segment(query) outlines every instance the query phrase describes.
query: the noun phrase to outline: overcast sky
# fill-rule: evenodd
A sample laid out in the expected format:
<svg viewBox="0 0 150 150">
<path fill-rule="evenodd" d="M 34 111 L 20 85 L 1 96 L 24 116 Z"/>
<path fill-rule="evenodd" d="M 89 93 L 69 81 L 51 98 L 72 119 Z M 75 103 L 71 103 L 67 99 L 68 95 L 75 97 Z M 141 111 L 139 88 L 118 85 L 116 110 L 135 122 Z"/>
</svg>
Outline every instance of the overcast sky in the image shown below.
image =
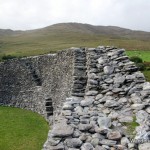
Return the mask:
<svg viewBox="0 0 150 150">
<path fill-rule="evenodd" d="M 110 25 L 123 27 L 132 29 L 137 30 L 141 30 L 150 31 L 150 0 L 0 0 L 0 28 L 5 29 L 10 28 L 8 29 L 23 30 L 34 29 L 43 27 L 51 25 L 56 23 L 67 22 L 73 22 L 86 23 L 96 25 Z"/>
</svg>

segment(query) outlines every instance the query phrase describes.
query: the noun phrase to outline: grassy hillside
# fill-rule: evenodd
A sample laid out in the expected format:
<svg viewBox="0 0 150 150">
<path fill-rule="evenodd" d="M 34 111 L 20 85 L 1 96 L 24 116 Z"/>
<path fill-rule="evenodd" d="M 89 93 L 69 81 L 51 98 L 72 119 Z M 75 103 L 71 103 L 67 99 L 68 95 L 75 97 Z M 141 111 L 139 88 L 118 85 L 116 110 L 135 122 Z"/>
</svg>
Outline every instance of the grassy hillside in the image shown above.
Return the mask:
<svg viewBox="0 0 150 150">
<path fill-rule="evenodd" d="M 71 23 L 67 23 L 65 24 L 58 24 L 54 25 L 44 28 L 35 30 L 25 31 L 0 30 L 0 58 L 4 55 L 8 55 L 8 54 L 16 56 L 24 56 L 37 55 L 46 53 L 50 53 L 63 49 L 70 47 L 95 47 L 99 45 L 114 45 L 118 47 L 127 49 L 128 50 L 150 50 L 150 32 L 134 31 L 127 29 L 117 27 L 113 27 L 109 26 L 108 27 L 102 26 L 95 26 L 84 24 Z"/>
</svg>

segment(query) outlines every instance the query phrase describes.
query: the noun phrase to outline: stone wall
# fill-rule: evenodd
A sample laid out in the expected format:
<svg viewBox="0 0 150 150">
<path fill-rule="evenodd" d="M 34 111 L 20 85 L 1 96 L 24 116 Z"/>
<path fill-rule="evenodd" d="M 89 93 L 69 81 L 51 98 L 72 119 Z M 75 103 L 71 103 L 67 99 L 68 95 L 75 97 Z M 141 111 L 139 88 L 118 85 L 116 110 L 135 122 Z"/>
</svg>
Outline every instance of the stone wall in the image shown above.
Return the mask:
<svg viewBox="0 0 150 150">
<path fill-rule="evenodd" d="M 71 91 L 73 80 L 72 73 L 73 75 L 73 50 L 69 49 L 68 50 L 59 52 L 56 54 L 51 54 L 38 56 L 19 59 L 15 59 L 9 60 L 0 64 L 0 104 L 2 105 L 13 106 L 32 110 L 41 114 L 45 117 L 47 113 L 45 107 L 46 99 L 52 99 L 52 106 L 55 110 L 61 105 L 65 98 L 71 95 Z M 52 109 L 50 110 L 52 114 Z"/>
<path fill-rule="evenodd" d="M 86 58 L 86 75 L 82 75 L 86 77 L 86 87 L 84 82 L 80 82 L 76 88 L 76 94 L 66 99 L 66 102 L 64 102 L 61 112 L 55 117 L 54 115 L 55 121 L 52 130 L 50 130 L 48 134 L 48 138 L 43 147 L 43 150 L 146 150 L 150 149 L 150 83 L 145 81 L 145 77 L 138 69 L 129 59 L 125 54 L 125 50 L 112 47 L 99 46 L 98 48 L 88 48 L 85 50 Z M 82 93 L 80 89 L 84 85 L 84 92 Z M 80 51 L 84 52 L 81 48 Z"/>
<path fill-rule="evenodd" d="M 37 112 L 46 117 L 50 122 L 53 114 L 53 125 L 49 131 L 47 140 L 43 146 L 43 150 L 124 150 L 145 150 L 150 148 L 150 83 L 145 81 L 145 77 L 129 59 L 125 54 L 125 50 L 112 47 L 99 46 L 98 48 L 71 48 L 65 51 L 62 51 L 56 54 L 10 60 L 0 64 L 0 102 L 2 105 L 13 106 L 32 110 Z M 133 125 L 131 131 L 130 129 L 131 125 Z"/>
</svg>

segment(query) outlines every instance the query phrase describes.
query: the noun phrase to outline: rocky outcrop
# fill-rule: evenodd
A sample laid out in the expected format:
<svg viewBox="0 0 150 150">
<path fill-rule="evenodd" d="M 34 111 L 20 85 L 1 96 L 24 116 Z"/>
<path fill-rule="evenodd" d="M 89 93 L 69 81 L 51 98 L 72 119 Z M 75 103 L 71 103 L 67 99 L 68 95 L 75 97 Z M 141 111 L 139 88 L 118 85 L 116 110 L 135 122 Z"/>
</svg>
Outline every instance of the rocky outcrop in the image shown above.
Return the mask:
<svg viewBox="0 0 150 150">
<path fill-rule="evenodd" d="M 54 120 L 52 128 L 48 134 L 48 138 L 43 147 L 43 150 L 118 150 L 146 150 L 150 149 L 150 104 L 150 83 L 145 81 L 145 77 L 129 59 L 125 54 L 125 50 L 112 47 L 99 46 L 98 48 L 90 48 L 82 49 L 78 48 L 74 49 L 77 57 L 74 57 L 75 66 L 73 77 L 72 96 L 66 99 L 60 112 L 54 115 Z"/>
</svg>

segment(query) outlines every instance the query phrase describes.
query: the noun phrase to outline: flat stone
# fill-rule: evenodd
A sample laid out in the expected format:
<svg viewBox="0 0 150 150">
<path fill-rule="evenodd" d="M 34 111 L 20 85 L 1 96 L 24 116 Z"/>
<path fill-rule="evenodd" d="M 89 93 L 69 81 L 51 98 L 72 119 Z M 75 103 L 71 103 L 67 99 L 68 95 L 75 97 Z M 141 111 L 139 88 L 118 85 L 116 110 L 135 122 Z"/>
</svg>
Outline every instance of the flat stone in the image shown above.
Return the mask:
<svg viewBox="0 0 150 150">
<path fill-rule="evenodd" d="M 144 110 L 146 110 L 146 112 L 150 114 L 150 107 L 148 107 Z"/>
<path fill-rule="evenodd" d="M 84 143 L 81 148 L 81 150 L 94 150 L 94 146 L 93 148 L 92 144 L 88 143 Z"/>
<path fill-rule="evenodd" d="M 85 106 L 83 107 L 91 105 L 94 101 L 94 99 L 88 98 L 86 99 L 81 101 L 81 106 Z"/>
<path fill-rule="evenodd" d="M 122 136 L 119 131 L 111 131 L 107 133 L 107 138 L 111 140 L 116 140 L 121 139 Z"/>
<path fill-rule="evenodd" d="M 98 100 L 104 97 L 103 96 L 102 94 L 98 94 L 95 99 Z"/>
<path fill-rule="evenodd" d="M 124 76 L 121 76 L 114 78 L 114 83 L 117 84 L 123 84 L 125 80 L 125 77 Z"/>
<path fill-rule="evenodd" d="M 112 100 L 107 100 L 105 104 L 103 105 L 106 107 L 116 107 L 120 105 L 120 103 L 116 101 Z"/>
<path fill-rule="evenodd" d="M 143 124 L 148 118 L 149 114 L 145 111 L 143 110 L 141 110 L 137 112 L 136 115 L 136 120 L 137 118 L 136 122 L 140 123 L 138 124 Z"/>
<path fill-rule="evenodd" d="M 99 117 L 98 119 L 98 123 L 99 127 L 109 128 L 111 125 L 111 118 L 107 117 Z"/>
<path fill-rule="evenodd" d="M 132 103 L 131 108 L 137 110 L 141 110 L 146 106 L 144 104 L 133 104 Z"/>
<path fill-rule="evenodd" d="M 93 91 L 95 90 L 91 91 L 93 90 L 89 91 L 85 94 L 88 96 L 94 96 L 98 94 L 98 91 Z"/>
<path fill-rule="evenodd" d="M 122 137 L 121 141 L 121 145 L 125 146 L 129 145 L 127 144 L 130 143 L 129 139 L 126 137 Z"/>
<path fill-rule="evenodd" d="M 149 82 L 145 82 L 143 85 L 143 90 L 150 90 L 150 83 Z"/>
<path fill-rule="evenodd" d="M 63 106 L 63 110 L 72 110 L 74 108 L 71 104 L 65 103 Z"/>
<path fill-rule="evenodd" d="M 105 66 L 103 70 L 105 74 L 112 74 L 114 70 L 114 67 L 112 66 Z"/>
<path fill-rule="evenodd" d="M 104 64 L 106 61 L 106 59 L 104 59 L 101 57 L 97 60 L 99 64 Z"/>
<path fill-rule="evenodd" d="M 64 137 L 69 136 L 73 134 L 74 128 L 68 125 L 63 123 L 58 123 L 60 124 L 55 124 L 51 132 L 52 136 L 55 137 Z"/>
<path fill-rule="evenodd" d="M 101 146 L 97 145 L 94 150 L 107 150 Z"/>
<path fill-rule="evenodd" d="M 104 139 L 103 140 L 99 142 L 103 145 L 112 146 L 116 145 L 117 141 Z"/>
<path fill-rule="evenodd" d="M 64 150 L 64 146 L 63 143 L 60 143 L 56 146 L 50 146 L 49 149 L 52 150 Z"/>
<path fill-rule="evenodd" d="M 51 146 L 55 146 L 59 144 L 61 140 L 61 138 L 51 138 L 50 137 L 49 142 Z"/>
<path fill-rule="evenodd" d="M 92 125 L 90 124 L 79 124 L 78 127 L 80 131 L 86 131 L 92 128 Z"/>
<path fill-rule="evenodd" d="M 119 118 L 119 122 L 133 122 L 133 117 L 131 116 L 119 116 L 118 120 Z"/>
<path fill-rule="evenodd" d="M 99 144 L 99 139 L 98 138 L 94 138 L 91 140 L 91 144 L 95 147 Z"/>
<path fill-rule="evenodd" d="M 74 138 L 70 139 L 66 139 L 64 143 L 69 147 L 72 148 L 76 148 L 81 146 L 82 145 L 82 141 L 78 138 Z"/>
<path fill-rule="evenodd" d="M 139 145 L 139 150 L 150 150 L 150 143 L 144 143 L 142 144 Z"/>
</svg>

